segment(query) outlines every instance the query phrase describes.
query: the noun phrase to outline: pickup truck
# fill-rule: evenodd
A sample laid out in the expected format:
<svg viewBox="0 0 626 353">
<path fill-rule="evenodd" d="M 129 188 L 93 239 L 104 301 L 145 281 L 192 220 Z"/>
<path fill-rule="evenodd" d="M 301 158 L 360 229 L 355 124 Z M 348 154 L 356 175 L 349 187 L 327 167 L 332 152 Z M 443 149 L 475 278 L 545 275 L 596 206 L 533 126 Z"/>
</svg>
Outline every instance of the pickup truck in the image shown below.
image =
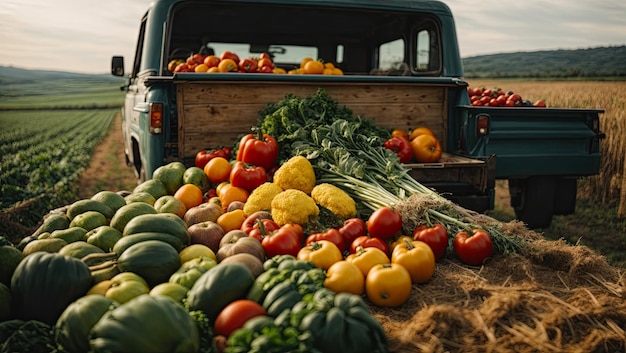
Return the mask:
<svg viewBox="0 0 626 353">
<path fill-rule="evenodd" d="M 420 126 L 429 127 L 441 142 L 444 155 L 440 162 L 407 165 L 415 179 L 431 187 L 463 207 L 480 212 L 494 208 L 495 180 L 508 179 L 512 205 L 518 218 L 532 228 L 548 227 L 554 214 L 574 213 L 578 178 L 598 174 L 601 160 L 599 110 L 537 108 L 531 107 L 475 107 L 470 104 L 453 16 L 449 7 L 442 2 L 430 0 L 345 0 L 331 1 L 293 0 L 267 0 L 254 2 L 235 0 L 155 0 L 141 18 L 134 60 L 129 75 L 125 74 L 123 56 L 112 57 L 112 75 L 126 76 L 126 96 L 122 114 L 127 163 L 135 168 L 139 181 L 150 178 L 154 170 L 165 163 L 177 160 L 191 166 L 198 150 L 231 145 L 261 118 L 258 113 L 266 104 L 278 102 L 288 94 L 309 95 L 322 88 L 340 104 L 349 108 L 357 115 L 372 119 L 383 128 L 408 130 Z M 288 71 L 299 66 L 304 57 L 332 62 L 343 71 L 343 75 L 177 72 L 168 71 L 168 64 L 176 58 L 184 60 L 196 53 L 214 53 L 218 56 L 225 51 L 237 53 L 240 58 L 256 57 L 268 52 L 276 66 Z"/>
</svg>

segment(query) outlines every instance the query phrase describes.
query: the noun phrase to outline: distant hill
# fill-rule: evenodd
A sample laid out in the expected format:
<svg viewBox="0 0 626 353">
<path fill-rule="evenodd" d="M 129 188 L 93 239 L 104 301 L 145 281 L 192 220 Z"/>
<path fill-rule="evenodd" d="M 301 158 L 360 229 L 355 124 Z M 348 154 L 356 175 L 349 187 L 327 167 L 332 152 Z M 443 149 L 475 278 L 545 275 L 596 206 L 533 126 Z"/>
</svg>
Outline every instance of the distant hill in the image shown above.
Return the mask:
<svg viewBox="0 0 626 353">
<path fill-rule="evenodd" d="M 609 77 L 626 79 L 626 46 L 613 46 L 573 50 L 560 50 L 506 53 L 489 55 L 485 55 L 463 58 L 465 76 L 472 78 L 513 78 L 517 77 L 526 78 L 594 78 Z"/>
<path fill-rule="evenodd" d="M 17 109 L 69 108 L 100 107 L 108 108 L 115 106 L 119 107 L 123 101 L 123 92 L 119 89 L 124 83 L 124 78 L 116 77 L 109 74 L 87 74 L 57 71 L 37 70 L 32 70 L 13 67 L 0 66 L 0 110 Z"/>
<path fill-rule="evenodd" d="M 46 70 L 34 70 L 19 68 L 11 66 L 0 66 L 0 83 L 26 83 L 36 81 L 62 79 L 91 79 L 100 80 L 104 82 L 120 82 L 120 78 L 113 76 L 110 74 L 86 74 L 69 72 Z"/>
</svg>

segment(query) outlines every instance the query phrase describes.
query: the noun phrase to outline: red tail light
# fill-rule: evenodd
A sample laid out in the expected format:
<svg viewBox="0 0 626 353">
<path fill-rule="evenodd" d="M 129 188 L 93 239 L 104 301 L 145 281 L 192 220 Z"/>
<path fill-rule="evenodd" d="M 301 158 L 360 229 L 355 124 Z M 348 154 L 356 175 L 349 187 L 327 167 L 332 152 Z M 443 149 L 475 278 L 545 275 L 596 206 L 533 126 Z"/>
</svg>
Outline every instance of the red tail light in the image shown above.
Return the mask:
<svg viewBox="0 0 626 353">
<path fill-rule="evenodd" d="M 162 133 L 163 127 L 163 103 L 150 103 L 150 110 L 149 114 L 150 118 L 150 123 L 149 130 L 151 134 L 158 134 Z"/>
<path fill-rule="evenodd" d="M 476 134 L 479 136 L 486 136 L 489 132 L 489 116 L 487 115 L 479 115 L 477 116 L 476 129 Z"/>
</svg>

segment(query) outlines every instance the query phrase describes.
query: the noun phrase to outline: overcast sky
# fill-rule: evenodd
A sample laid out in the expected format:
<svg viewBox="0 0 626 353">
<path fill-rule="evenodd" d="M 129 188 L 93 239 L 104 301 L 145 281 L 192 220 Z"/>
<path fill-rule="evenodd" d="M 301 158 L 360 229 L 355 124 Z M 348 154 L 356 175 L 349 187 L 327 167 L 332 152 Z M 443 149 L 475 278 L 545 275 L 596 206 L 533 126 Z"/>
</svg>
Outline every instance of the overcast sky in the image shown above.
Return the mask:
<svg viewBox="0 0 626 353">
<path fill-rule="evenodd" d="M 123 55 L 128 66 L 132 60 L 139 20 L 152 0 L 0 0 L 0 66 L 10 66 L 32 69 L 44 69 L 88 73 L 109 73 L 111 55 Z M 563 0 L 526 0 L 522 1 L 496 0 L 469 1 L 465 0 L 446 0 L 455 17 L 462 57 L 507 52 L 565 49 L 580 49 L 596 47 L 626 45 L 626 0 L 579 1 Z"/>
</svg>

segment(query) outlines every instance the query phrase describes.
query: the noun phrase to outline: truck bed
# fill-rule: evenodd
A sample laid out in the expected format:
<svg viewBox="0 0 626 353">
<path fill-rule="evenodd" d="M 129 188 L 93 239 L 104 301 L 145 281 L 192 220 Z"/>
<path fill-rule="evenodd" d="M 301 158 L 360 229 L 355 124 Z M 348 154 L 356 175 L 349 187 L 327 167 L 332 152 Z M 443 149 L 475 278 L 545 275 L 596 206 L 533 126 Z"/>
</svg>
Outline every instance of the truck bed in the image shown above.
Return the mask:
<svg viewBox="0 0 626 353">
<path fill-rule="evenodd" d="M 381 127 L 392 129 L 409 129 L 419 126 L 428 126 L 442 142 L 446 140 L 447 102 L 447 88 L 443 86 L 430 86 L 418 85 L 409 82 L 401 83 L 385 81 L 376 82 L 359 80 L 346 81 L 328 80 L 317 80 L 303 81 L 301 75 L 295 80 L 241 80 L 241 74 L 236 74 L 238 80 L 175 80 L 177 108 L 179 122 L 178 139 L 179 152 L 185 159 L 193 157 L 201 148 L 230 145 L 243 133 L 249 130 L 261 118 L 258 112 L 269 103 L 275 103 L 283 99 L 288 92 L 300 97 L 313 94 L 321 87 L 341 105 L 347 106 L 356 115 L 374 120 Z M 196 78 L 203 75 L 193 74 Z"/>
<path fill-rule="evenodd" d="M 420 126 L 428 126 L 442 143 L 445 155 L 438 163 L 418 163 L 407 165 L 415 179 L 443 192 L 462 194 L 464 188 L 468 194 L 486 193 L 494 187 L 495 158 L 469 158 L 446 152 L 449 89 L 459 89 L 455 80 L 414 78 L 381 79 L 369 76 L 360 76 L 335 78 L 322 76 L 308 77 L 300 75 L 290 80 L 290 75 L 268 75 L 216 74 L 178 74 L 172 79 L 175 86 L 177 107 L 177 145 L 180 159 L 189 165 L 199 150 L 232 144 L 260 120 L 259 112 L 269 103 L 275 103 L 281 100 L 289 93 L 299 96 L 312 95 L 321 87 L 340 104 L 352 110 L 354 115 L 374 120 L 382 128 L 408 130 Z M 467 205 L 473 209 L 482 210 L 492 207 L 486 198 L 475 205 Z"/>
</svg>

